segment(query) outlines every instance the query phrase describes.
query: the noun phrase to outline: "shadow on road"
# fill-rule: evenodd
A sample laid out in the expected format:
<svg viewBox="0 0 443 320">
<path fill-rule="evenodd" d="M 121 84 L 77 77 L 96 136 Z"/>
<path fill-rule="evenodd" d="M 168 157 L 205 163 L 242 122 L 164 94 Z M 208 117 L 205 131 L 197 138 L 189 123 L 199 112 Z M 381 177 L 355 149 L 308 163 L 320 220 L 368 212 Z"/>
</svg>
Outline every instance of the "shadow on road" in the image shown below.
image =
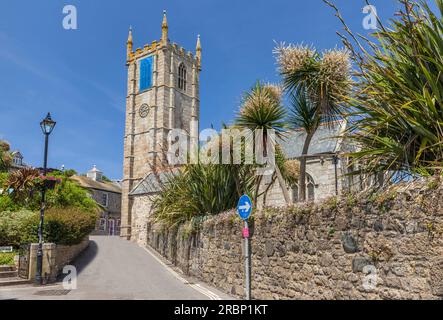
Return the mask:
<svg viewBox="0 0 443 320">
<path fill-rule="evenodd" d="M 94 240 L 90 240 L 89 243 L 88 247 L 81 253 L 77 257 L 72 263 L 71 261 L 71 265 L 75 266 L 77 272 L 77 276 L 93 261 L 97 254 L 99 249 L 97 244 Z M 60 273 L 57 280 L 62 281 L 65 275 L 62 273 Z"/>
</svg>

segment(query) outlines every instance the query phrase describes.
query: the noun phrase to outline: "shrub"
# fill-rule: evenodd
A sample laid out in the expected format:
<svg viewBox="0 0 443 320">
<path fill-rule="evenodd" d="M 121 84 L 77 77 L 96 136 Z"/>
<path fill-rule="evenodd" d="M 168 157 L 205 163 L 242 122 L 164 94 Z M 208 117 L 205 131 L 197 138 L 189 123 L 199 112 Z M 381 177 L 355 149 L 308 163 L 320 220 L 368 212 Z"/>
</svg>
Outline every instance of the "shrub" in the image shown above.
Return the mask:
<svg viewBox="0 0 443 320">
<path fill-rule="evenodd" d="M 94 230 L 97 218 L 97 214 L 95 213 L 84 211 L 77 208 L 66 208 L 62 209 L 58 208 L 53 208 L 46 211 L 44 223 L 44 241 L 64 245 L 72 245 L 80 243 L 82 240 Z M 35 214 L 25 221 L 23 228 L 23 234 L 21 239 L 22 243 L 34 243 L 38 241 L 38 234 L 39 214 Z"/>
<path fill-rule="evenodd" d="M 75 208 L 66 208 L 62 209 L 54 208 L 45 211 L 44 230 L 44 241 L 58 244 L 67 245 L 77 244 L 94 229 L 97 217 L 95 213 L 88 212 Z M 25 243 L 34 243 L 38 242 L 39 213 L 25 210 L 17 212 L 0 212 L 0 246 L 6 246 L 10 245 L 16 248 Z"/>
<path fill-rule="evenodd" d="M 243 166 L 230 165 L 199 164 L 185 166 L 181 172 L 171 173 L 162 186 L 162 190 L 158 197 L 153 200 L 154 215 L 157 220 L 164 223 L 169 226 L 175 225 L 192 219 L 201 216 L 219 213 L 235 207 L 239 197 L 242 193 L 247 192 L 252 189 L 252 184 L 251 173 Z"/>
<path fill-rule="evenodd" d="M 24 226 L 27 220 L 36 215 L 35 213 L 27 210 L 22 210 L 17 212 L 0 212 L 0 246 L 12 246 L 17 248 L 23 243 L 22 238 L 24 234 Z"/>
<path fill-rule="evenodd" d="M 17 211 L 23 208 L 35 211 L 39 210 L 41 205 L 41 194 L 38 187 L 35 183 L 35 179 L 38 175 L 38 171 L 26 170 L 28 171 L 18 171 L 13 174 L 0 174 L 0 189 L 3 188 L 3 192 L 0 192 L 0 211 Z M 46 190 L 46 208 L 58 208 L 75 207 L 84 211 L 95 212 L 98 208 L 97 203 L 93 200 L 85 189 L 78 185 L 75 181 L 70 179 L 70 172 L 64 173 L 53 172 L 47 176 L 61 180 L 54 189 Z M 10 193 L 5 191 L 11 187 L 16 191 Z"/>
</svg>

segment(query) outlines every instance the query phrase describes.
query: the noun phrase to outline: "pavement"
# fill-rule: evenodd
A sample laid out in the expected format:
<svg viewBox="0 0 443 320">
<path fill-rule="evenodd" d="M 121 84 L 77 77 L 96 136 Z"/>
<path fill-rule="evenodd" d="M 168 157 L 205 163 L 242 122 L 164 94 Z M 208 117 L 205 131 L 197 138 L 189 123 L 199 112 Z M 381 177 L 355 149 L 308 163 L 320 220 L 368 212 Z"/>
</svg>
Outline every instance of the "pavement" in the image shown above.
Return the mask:
<svg viewBox="0 0 443 320">
<path fill-rule="evenodd" d="M 117 237 L 103 236 L 91 236 L 89 247 L 71 264 L 76 267 L 77 277 L 77 289 L 64 288 L 62 281 L 51 285 L 41 286 L 25 285 L 10 287 L 0 287 L 0 299 L 51 300 L 56 299 L 69 300 L 106 300 L 115 299 L 136 300 L 140 299 L 147 300 L 221 300 L 233 298 L 218 290 L 200 282 L 193 278 L 186 277 L 177 269 L 151 249 L 142 248 L 135 244 Z"/>
</svg>

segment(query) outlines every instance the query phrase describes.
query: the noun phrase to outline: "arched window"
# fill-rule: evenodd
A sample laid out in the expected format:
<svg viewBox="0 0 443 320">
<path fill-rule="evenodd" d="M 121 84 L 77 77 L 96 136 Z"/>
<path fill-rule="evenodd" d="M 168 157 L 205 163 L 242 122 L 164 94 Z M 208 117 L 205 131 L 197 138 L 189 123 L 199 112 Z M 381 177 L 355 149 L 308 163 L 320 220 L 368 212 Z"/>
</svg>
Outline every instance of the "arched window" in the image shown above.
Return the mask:
<svg viewBox="0 0 443 320">
<path fill-rule="evenodd" d="M 182 62 L 179 66 L 178 71 L 178 86 L 180 90 L 186 91 L 187 78 L 186 69 L 185 65 Z"/>
<path fill-rule="evenodd" d="M 307 200 L 312 201 L 316 200 L 315 199 L 315 184 L 313 178 L 308 174 L 306 174 L 306 190 Z M 294 184 L 292 188 L 292 198 L 293 202 L 298 202 L 299 200 L 299 188 L 298 184 Z"/>
</svg>

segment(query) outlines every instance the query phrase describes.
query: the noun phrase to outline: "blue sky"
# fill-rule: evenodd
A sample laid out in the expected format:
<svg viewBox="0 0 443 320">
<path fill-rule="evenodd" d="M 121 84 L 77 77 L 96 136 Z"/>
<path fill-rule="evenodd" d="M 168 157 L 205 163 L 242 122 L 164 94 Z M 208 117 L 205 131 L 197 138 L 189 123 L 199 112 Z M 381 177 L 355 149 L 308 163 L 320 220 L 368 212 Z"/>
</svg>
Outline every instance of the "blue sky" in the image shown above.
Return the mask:
<svg viewBox="0 0 443 320">
<path fill-rule="evenodd" d="M 162 1 L 132 0 L 30 1 L 16 0 L 12 1 L 0 0 L 0 139 L 5 139 L 22 152 L 27 163 L 40 167 L 42 162 L 43 138 L 38 122 L 50 111 L 58 124 L 50 138 L 49 166 L 57 168 L 63 164 L 82 173 L 95 165 L 111 178 L 122 178 L 124 115 L 127 76 L 125 67 L 126 43 L 129 24 L 134 28 L 134 46 L 139 47 L 161 37 L 162 9 L 168 12 L 169 38 L 190 50 L 194 50 L 197 34 L 201 34 L 203 69 L 201 76 L 201 129 L 213 125 L 218 129 L 223 121 L 229 124 L 238 109 L 241 94 L 259 80 L 274 82 L 279 80 L 272 51 L 276 42 L 313 44 L 319 49 L 341 47 L 341 42 L 335 32 L 342 27 L 333 11 L 320 0 L 275 0 L 271 1 L 191 0 Z M 364 0 L 334 0 L 354 32 L 369 34 L 362 26 Z M 62 28 L 63 7 L 68 4 L 76 5 L 78 13 L 78 30 L 66 30 Z M 380 17 L 384 22 L 400 8 L 396 0 L 371 1 L 376 7 Z"/>
</svg>

